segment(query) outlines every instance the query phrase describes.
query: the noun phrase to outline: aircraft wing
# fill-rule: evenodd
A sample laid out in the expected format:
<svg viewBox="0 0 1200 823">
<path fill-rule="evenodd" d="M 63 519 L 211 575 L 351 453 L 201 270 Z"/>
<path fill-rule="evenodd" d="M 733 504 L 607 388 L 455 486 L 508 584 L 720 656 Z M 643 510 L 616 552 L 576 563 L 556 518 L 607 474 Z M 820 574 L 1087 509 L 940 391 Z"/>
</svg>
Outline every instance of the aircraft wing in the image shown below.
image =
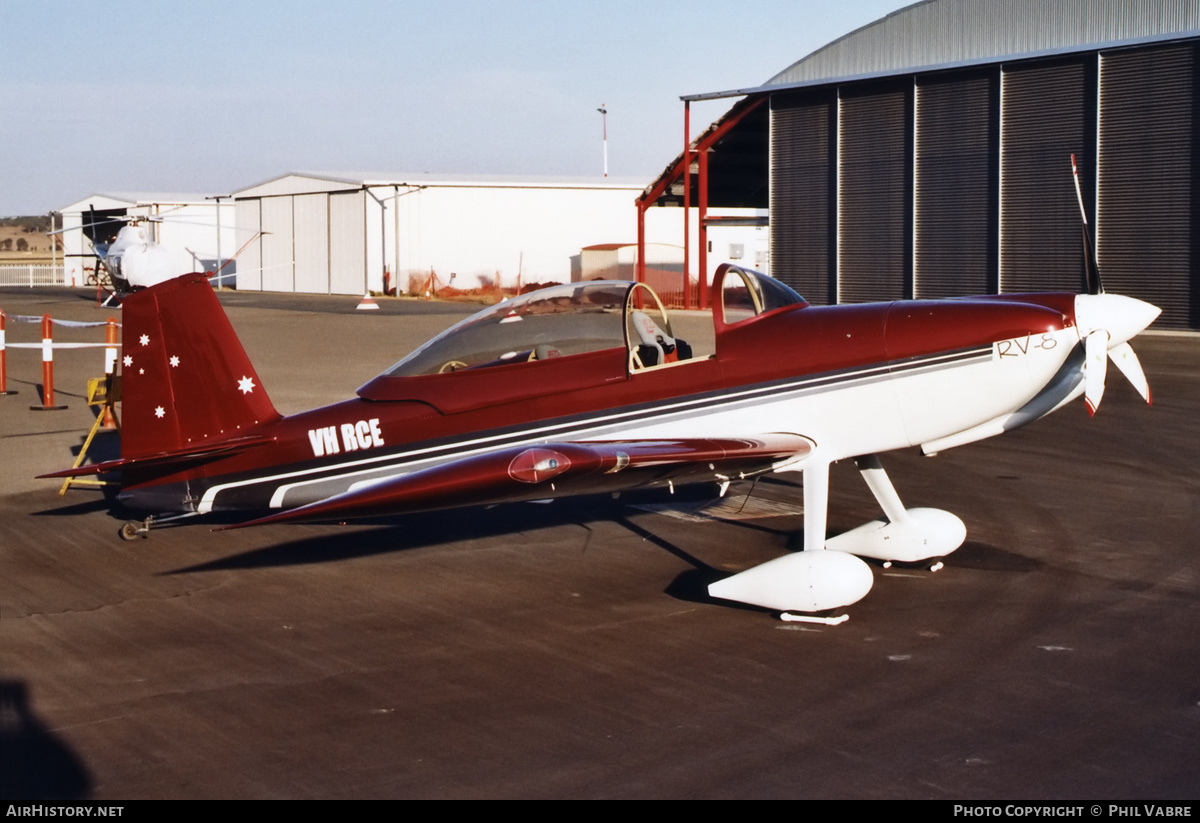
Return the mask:
<svg viewBox="0 0 1200 823">
<path fill-rule="evenodd" d="M 329 498 L 227 528 L 288 521 L 334 521 L 524 500 L 533 500 L 710 479 L 719 483 L 750 476 L 802 460 L 815 448 L 812 440 L 796 434 L 776 433 L 756 438 L 584 441 L 523 445 L 467 457 L 415 472 L 366 483 Z"/>
</svg>

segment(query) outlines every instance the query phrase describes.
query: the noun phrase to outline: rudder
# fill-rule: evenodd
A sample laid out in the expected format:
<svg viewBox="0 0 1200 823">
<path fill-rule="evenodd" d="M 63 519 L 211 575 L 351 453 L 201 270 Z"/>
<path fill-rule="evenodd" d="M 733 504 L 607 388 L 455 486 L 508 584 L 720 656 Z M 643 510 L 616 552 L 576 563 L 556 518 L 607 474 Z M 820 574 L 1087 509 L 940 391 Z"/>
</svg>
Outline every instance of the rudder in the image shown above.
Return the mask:
<svg viewBox="0 0 1200 823">
<path fill-rule="evenodd" d="M 122 460 L 195 449 L 246 435 L 261 425 L 279 417 L 204 274 L 188 274 L 133 293 L 123 300 L 122 399 Z"/>
</svg>

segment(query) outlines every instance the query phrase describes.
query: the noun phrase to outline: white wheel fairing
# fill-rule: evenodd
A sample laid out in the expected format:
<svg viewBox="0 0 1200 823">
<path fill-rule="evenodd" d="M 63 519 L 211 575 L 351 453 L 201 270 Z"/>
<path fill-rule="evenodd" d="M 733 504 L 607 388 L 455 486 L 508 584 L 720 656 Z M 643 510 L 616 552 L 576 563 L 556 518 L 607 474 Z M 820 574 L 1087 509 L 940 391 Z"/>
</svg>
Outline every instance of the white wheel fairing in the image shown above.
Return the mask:
<svg viewBox="0 0 1200 823">
<path fill-rule="evenodd" d="M 854 555 L 815 550 L 782 556 L 712 584 L 707 588 L 712 597 L 746 603 L 778 611 L 819 612 L 851 605 L 864 597 L 873 586 L 873 572 L 864 561 Z"/>
<path fill-rule="evenodd" d="M 826 549 L 881 560 L 913 563 L 932 558 L 945 556 L 956 550 L 965 542 L 966 526 L 958 516 L 944 510 L 929 508 L 913 508 L 906 510 L 906 522 L 872 521 L 826 541 Z"/>
</svg>

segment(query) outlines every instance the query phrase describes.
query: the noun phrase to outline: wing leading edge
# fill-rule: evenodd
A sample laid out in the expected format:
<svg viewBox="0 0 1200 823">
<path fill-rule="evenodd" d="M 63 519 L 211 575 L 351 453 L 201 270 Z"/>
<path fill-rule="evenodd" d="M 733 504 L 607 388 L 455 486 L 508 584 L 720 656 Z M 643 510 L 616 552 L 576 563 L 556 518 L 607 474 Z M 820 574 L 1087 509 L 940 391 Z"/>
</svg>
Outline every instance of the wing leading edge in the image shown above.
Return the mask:
<svg viewBox="0 0 1200 823">
<path fill-rule="evenodd" d="M 365 484 L 329 498 L 229 527 L 234 528 L 280 522 L 341 520 L 612 491 L 672 483 L 711 481 L 724 483 L 802 461 L 815 448 L 812 440 L 796 434 L 776 433 L 752 439 L 735 438 L 605 441 L 530 444 L 462 458 L 426 469 Z"/>
</svg>

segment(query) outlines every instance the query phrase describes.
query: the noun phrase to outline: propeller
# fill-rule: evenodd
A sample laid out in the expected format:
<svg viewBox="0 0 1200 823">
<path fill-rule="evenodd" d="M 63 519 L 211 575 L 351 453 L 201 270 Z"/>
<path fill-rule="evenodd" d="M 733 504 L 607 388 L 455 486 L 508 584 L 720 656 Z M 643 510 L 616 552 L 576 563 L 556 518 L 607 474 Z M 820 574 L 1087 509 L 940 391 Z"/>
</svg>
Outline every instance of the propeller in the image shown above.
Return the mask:
<svg viewBox="0 0 1200 823">
<path fill-rule="evenodd" d="M 1089 415 L 1094 416 L 1104 394 L 1108 361 L 1112 361 L 1149 405 L 1152 401 L 1149 386 L 1140 362 L 1127 341 L 1150 325 L 1161 312 L 1158 307 L 1134 298 L 1104 292 L 1097 263 L 1092 252 L 1094 247 L 1083 201 L 1075 155 L 1071 154 L 1071 165 L 1082 221 L 1084 273 L 1088 293 L 1076 295 L 1075 306 L 1076 325 L 1085 351 L 1084 376 L 1084 396 Z"/>
</svg>

